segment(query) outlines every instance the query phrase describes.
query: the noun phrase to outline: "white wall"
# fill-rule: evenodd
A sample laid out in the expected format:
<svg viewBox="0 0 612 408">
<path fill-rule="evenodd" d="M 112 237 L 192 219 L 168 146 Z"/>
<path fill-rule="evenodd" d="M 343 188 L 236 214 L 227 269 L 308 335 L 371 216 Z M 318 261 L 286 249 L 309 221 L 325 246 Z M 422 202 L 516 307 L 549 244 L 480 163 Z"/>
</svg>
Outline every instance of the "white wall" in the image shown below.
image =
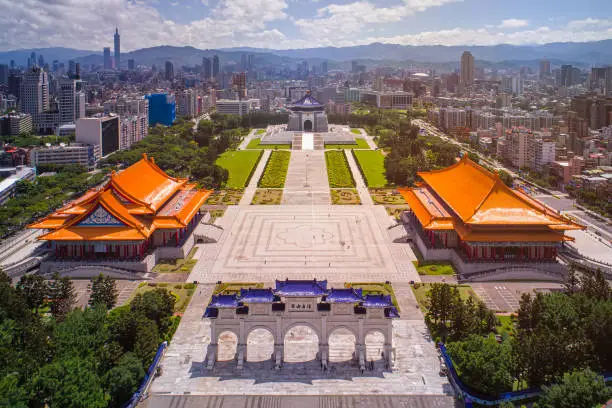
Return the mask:
<svg viewBox="0 0 612 408">
<path fill-rule="evenodd" d="M 80 143 L 89 144 L 96 144 L 101 145 L 101 123 L 99 119 L 95 118 L 78 118 L 76 125 L 76 141 Z"/>
</svg>

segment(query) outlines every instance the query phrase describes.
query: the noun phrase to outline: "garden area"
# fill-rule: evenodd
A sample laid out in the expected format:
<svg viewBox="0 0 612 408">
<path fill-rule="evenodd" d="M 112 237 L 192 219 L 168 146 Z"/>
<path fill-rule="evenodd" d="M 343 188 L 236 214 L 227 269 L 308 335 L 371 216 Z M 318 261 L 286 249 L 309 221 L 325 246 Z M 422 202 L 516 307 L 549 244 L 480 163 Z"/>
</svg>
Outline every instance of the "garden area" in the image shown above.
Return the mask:
<svg viewBox="0 0 612 408">
<path fill-rule="evenodd" d="M 195 247 L 191 249 L 186 259 L 165 259 L 159 260 L 151 272 L 158 273 L 190 273 L 193 268 L 198 260 L 193 258 L 198 249 L 199 248 Z"/>
<path fill-rule="evenodd" d="M 436 283 L 414 283 L 411 287 L 418 303 L 422 310 L 425 311 L 429 309 L 430 303 L 428 297 L 428 293 L 434 286 L 442 284 Z M 468 298 L 472 298 L 476 301 L 480 301 L 478 297 L 472 288 L 468 285 L 446 285 L 452 288 L 456 289 L 459 295 L 462 300 L 467 300 Z"/>
<path fill-rule="evenodd" d="M 403 197 L 396 189 L 380 188 L 370 188 L 369 191 L 372 198 L 375 204 L 392 205 L 405 205 L 406 203 Z"/>
<path fill-rule="evenodd" d="M 366 140 L 362 138 L 355 138 L 355 143 L 345 144 L 325 144 L 325 149 L 370 149 L 370 148 Z"/>
<path fill-rule="evenodd" d="M 283 189 L 262 189 L 258 188 L 255 193 L 251 205 L 280 205 L 282 202 Z"/>
<path fill-rule="evenodd" d="M 452 264 L 448 263 L 421 263 L 418 261 L 412 261 L 419 275 L 455 275 L 456 273 L 454 268 Z"/>
<path fill-rule="evenodd" d="M 352 133 L 357 135 L 361 135 L 361 131 L 359 129 L 353 128 L 351 130 Z"/>
<path fill-rule="evenodd" d="M 407 206 L 395 205 L 385 205 L 385 211 L 386 209 L 388 215 L 394 217 L 395 219 L 399 221 L 402 213 L 411 209 Z"/>
<path fill-rule="evenodd" d="M 361 204 L 360 198 L 358 193 L 356 189 L 331 189 L 331 195 L 332 205 L 357 205 Z"/>
<path fill-rule="evenodd" d="M 254 133 L 257 135 L 261 135 L 265 133 L 265 129 L 256 129 L 258 130 Z"/>
<path fill-rule="evenodd" d="M 388 183 L 385 174 L 385 168 L 384 163 L 385 159 L 383 155 L 380 151 L 364 150 L 354 150 L 352 151 L 367 186 L 375 188 L 385 187 Z"/>
<path fill-rule="evenodd" d="M 264 284 L 260 282 L 233 282 L 231 283 L 217 283 L 213 292 L 215 295 L 221 294 L 225 295 L 238 294 L 240 293 L 240 289 L 264 289 Z"/>
<path fill-rule="evenodd" d="M 253 138 L 249 143 L 246 148 L 247 149 L 291 149 L 291 144 L 261 144 L 261 139 L 259 138 Z"/>
<path fill-rule="evenodd" d="M 251 151 L 247 150 L 237 151 L 231 150 L 233 151 L 227 151 L 219 156 L 215 163 L 217 165 L 229 171 L 228 179 L 226 183 L 226 187 L 232 189 L 238 189 L 246 187 L 250 179 L 252 174 L 262 155 L 262 151 L 255 150 Z"/>
<path fill-rule="evenodd" d="M 240 201 L 244 192 L 244 189 L 224 189 L 222 190 L 215 190 L 208 198 L 205 202 L 206 205 L 237 205 Z"/>
<path fill-rule="evenodd" d="M 291 153 L 287 151 L 273 151 L 269 158 L 263 173 L 258 183 L 258 187 L 263 188 L 283 188 L 289 164 Z"/>
<path fill-rule="evenodd" d="M 344 188 L 355 187 L 355 183 L 352 176 L 345 154 L 342 150 L 336 150 L 332 151 L 326 151 L 325 155 L 327 171 L 330 188 Z"/>
</svg>

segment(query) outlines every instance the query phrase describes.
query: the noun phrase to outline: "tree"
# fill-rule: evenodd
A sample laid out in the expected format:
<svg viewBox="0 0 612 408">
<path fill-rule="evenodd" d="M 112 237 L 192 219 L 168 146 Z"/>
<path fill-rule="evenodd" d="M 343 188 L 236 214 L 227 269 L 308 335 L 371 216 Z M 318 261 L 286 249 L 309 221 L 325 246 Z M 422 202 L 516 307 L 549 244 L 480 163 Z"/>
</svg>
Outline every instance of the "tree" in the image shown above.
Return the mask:
<svg viewBox="0 0 612 408">
<path fill-rule="evenodd" d="M 35 386 L 38 391 L 38 397 L 51 407 L 80 408 L 105 408 L 108 404 L 108 396 L 104 393 L 101 381 L 95 370 L 95 363 L 91 360 L 74 357 L 72 358 L 58 360 L 44 366 L 34 381 Z"/>
<path fill-rule="evenodd" d="M 447 349 L 456 367 L 460 377 L 463 382 L 477 390 L 492 396 L 497 396 L 504 392 L 511 391 L 513 385 L 511 348 L 508 342 L 498 343 L 493 335 L 485 338 L 479 335 L 471 335 L 464 341 L 450 343 Z"/>
<path fill-rule="evenodd" d="M 579 278 L 577 274 L 576 269 L 574 265 L 570 264 L 565 280 L 564 285 L 566 292 L 572 294 L 578 291 L 580 282 Z"/>
<path fill-rule="evenodd" d="M 142 363 L 136 355 L 132 353 L 126 353 L 121 358 L 116 366 L 109 370 L 105 376 L 105 386 L 111 396 L 110 407 L 120 407 L 130 398 L 137 389 L 140 382 L 145 374 Z"/>
<path fill-rule="evenodd" d="M 504 170 L 499 169 L 497 173 L 500 178 L 508 187 L 512 187 L 513 185 L 513 178 L 509 173 Z"/>
<path fill-rule="evenodd" d="M 549 386 L 543 386 L 544 393 L 540 400 L 539 404 L 545 408 L 592 408 L 598 404 L 605 403 L 612 395 L 612 389 L 606 386 L 603 378 L 589 369 L 579 370 L 564 374 L 563 379 L 560 383 Z"/>
<path fill-rule="evenodd" d="M 73 305 L 76 300 L 76 296 L 74 286 L 69 277 L 60 277 L 59 273 L 56 272 L 53 277 L 53 280 L 50 286 L 51 309 L 51 313 L 58 321 L 62 321 L 73 308 Z"/>
<path fill-rule="evenodd" d="M 16 286 L 17 288 L 24 297 L 30 309 L 34 309 L 36 314 L 38 314 L 38 310 L 44 303 L 48 294 L 48 286 L 46 280 L 40 275 L 32 274 L 22 276 Z"/>
<path fill-rule="evenodd" d="M 116 285 L 116 281 L 112 278 L 101 273 L 96 278 L 92 279 L 90 287 L 91 289 L 91 294 L 89 302 L 90 306 L 93 306 L 97 304 L 103 305 L 107 310 L 113 308 L 117 302 L 118 293 Z"/>
<path fill-rule="evenodd" d="M 167 289 L 161 288 L 157 288 L 154 290 L 145 292 L 144 294 L 139 294 L 131 301 L 131 308 L 133 312 L 140 313 L 155 322 L 162 333 L 169 326 L 169 318 L 173 315 L 176 299 Z"/>
</svg>

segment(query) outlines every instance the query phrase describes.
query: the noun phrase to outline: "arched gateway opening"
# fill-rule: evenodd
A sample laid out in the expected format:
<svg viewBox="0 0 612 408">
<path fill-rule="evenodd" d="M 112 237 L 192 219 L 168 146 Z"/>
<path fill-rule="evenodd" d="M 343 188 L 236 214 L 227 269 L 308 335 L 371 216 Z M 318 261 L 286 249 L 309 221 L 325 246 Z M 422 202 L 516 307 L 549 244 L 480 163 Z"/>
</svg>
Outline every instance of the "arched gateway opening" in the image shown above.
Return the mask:
<svg viewBox="0 0 612 408">
<path fill-rule="evenodd" d="M 376 330 L 377 331 L 372 331 L 366 334 L 365 338 L 366 356 L 366 360 L 369 362 L 382 360 L 383 358 L 382 354 L 384 350 L 385 337 L 383 333 Z"/>
<path fill-rule="evenodd" d="M 309 132 L 313 130 L 313 124 L 311 120 L 308 119 L 304 121 L 304 126 L 303 124 L 304 131 Z"/>
<path fill-rule="evenodd" d="M 247 348 L 246 357 L 247 362 L 260 362 L 270 360 L 274 351 L 274 337 L 270 330 L 263 328 L 258 328 L 253 330 L 248 334 L 246 344 Z"/>
<path fill-rule="evenodd" d="M 237 349 L 238 339 L 237 335 L 230 331 L 224 331 L 219 334 L 218 339 L 218 361 L 222 362 L 225 361 L 230 361 L 235 359 Z"/>
<path fill-rule="evenodd" d="M 306 362 L 316 360 L 319 349 L 319 338 L 316 332 L 311 327 L 304 325 L 296 325 L 287 330 L 284 339 L 284 361 L 289 363 Z"/>
<path fill-rule="evenodd" d="M 347 328 L 337 328 L 330 333 L 328 341 L 329 347 L 329 361 L 333 363 L 336 362 L 344 362 L 354 360 L 356 339 L 355 335 Z"/>
</svg>

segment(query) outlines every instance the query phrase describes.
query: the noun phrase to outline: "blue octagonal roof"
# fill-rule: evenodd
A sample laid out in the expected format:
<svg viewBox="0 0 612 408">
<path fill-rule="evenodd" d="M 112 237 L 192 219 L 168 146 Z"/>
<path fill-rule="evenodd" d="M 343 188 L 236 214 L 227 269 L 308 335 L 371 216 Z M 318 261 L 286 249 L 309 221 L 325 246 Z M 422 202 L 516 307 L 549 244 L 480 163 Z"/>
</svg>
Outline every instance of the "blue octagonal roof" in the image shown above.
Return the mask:
<svg viewBox="0 0 612 408">
<path fill-rule="evenodd" d="M 323 103 L 322 105 L 318 100 L 313 97 L 309 91 L 308 91 L 305 96 L 300 99 L 292 104 L 293 106 L 308 107 L 323 107 Z"/>
</svg>

